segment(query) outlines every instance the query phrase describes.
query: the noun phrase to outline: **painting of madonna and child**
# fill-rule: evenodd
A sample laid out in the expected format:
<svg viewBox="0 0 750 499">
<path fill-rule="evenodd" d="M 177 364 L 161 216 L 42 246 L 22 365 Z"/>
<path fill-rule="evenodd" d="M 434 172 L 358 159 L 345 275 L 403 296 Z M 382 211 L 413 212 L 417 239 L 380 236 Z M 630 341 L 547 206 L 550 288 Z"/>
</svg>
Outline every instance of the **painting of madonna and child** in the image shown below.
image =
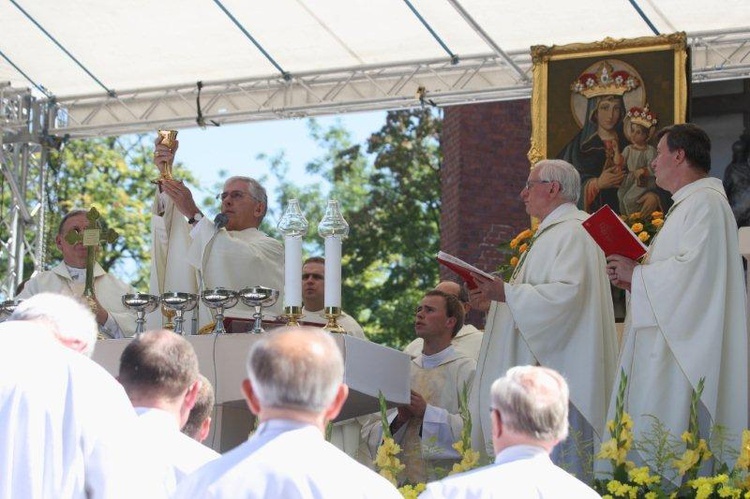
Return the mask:
<svg viewBox="0 0 750 499">
<path fill-rule="evenodd" d="M 574 165 L 581 175 L 582 189 L 579 206 L 591 214 L 606 203 L 621 216 L 667 210 L 671 201 L 669 193 L 656 186 L 651 163 L 656 154 L 655 137 L 657 130 L 665 126 L 685 121 L 687 101 L 687 61 L 684 38 L 679 35 L 665 36 L 554 47 L 534 47 L 535 65 L 535 82 L 532 115 L 533 130 L 531 160 L 535 154 L 545 157 L 565 159 Z M 545 65 L 545 71 L 538 70 L 540 65 Z"/>
</svg>

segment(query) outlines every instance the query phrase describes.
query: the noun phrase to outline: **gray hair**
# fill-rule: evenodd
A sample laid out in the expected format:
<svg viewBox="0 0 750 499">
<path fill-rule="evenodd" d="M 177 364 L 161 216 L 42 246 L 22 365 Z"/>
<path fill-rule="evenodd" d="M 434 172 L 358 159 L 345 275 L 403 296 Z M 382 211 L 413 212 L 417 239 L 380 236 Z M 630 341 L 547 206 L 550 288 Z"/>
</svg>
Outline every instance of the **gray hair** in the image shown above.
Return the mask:
<svg viewBox="0 0 750 499">
<path fill-rule="evenodd" d="M 8 320 L 13 321 L 32 321 L 41 322 L 47 325 L 56 338 L 64 342 L 66 340 L 80 341 L 83 345 L 82 353 L 90 357 L 93 353 L 98 331 L 98 327 L 93 314 L 89 308 L 75 298 L 61 294 L 44 292 L 34 295 L 20 302 Z"/>
<path fill-rule="evenodd" d="M 225 181 L 224 185 L 234 181 L 241 181 L 247 183 L 249 194 L 258 202 L 263 203 L 263 212 L 260 218 L 261 222 L 266 215 L 268 204 L 267 193 L 264 187 L 256 180 L 250 177 L 244 176 L 234 176 L 229 178 Z"/>
<path fill-rule="evenodd" d="M 534 165 L 533 170 L 538 171 L 540 180 L 551 182 L 557 182 L 561 189 L 560 193 L 563 198 L 573 203 L 577 203 L 581 193 L 581 182 L 579 173 L 573 165 L 566 161 L 557 159 L 548 159 L 540 161 Z"/>
<path fill-rule="evenodd" d="M 65 224 L 68 220 L 74 216 L 81 215 L 81 214 L 86 215 L 88 214 L 88 210 L 82 209 L 73 209 L 65 214 L 62 218 L 58 226 L 57 235 L 61 235 Z"/>
<path fill-rule="evenodd" d="M 551 369 L 538 366 L 517 366 L 508 370 L 505 375 L 494 382 L 491 388 L 492 407 L 500 412 L 504 424 L 514 431 L 528 436 L 540 441 L 562 441 L 568 436 L 568 414 L 569 388 L 564 378 L 557 372 Z"/>
<path fill-rule="evenodd" d="M 280 332 L 272 332 L 262 337 L 251 346 L 247 359 L 247 369 L 248 375 L 261 406 L 317 413 L 324 411 L 332 403 L 343 380 L 344 367 L 342 354 L 335 342 L 328 334 L 317 328 L 300 327 Z"/>
</svg>

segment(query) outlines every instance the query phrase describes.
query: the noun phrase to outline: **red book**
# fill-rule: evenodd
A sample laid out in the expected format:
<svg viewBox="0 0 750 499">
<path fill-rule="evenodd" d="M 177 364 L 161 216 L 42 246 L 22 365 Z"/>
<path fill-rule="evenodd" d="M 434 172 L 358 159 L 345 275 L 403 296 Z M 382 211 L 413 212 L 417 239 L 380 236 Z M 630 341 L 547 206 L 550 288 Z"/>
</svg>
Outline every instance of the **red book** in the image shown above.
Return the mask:
<svg viewBox="0 0 750 499">
<path fill-rule="evenodd" d="M 637 260 L 647 253 L 647 248 L 637 236 L 613 210 L 608 205 L 604 205 L 582 223 L 583 226 L 607 256 L 614 254 L 622 255 L 633 260 Z"/>
<path fill-rule="evenodd" d="M 438 262 L 450 269 L 461 277 L 466 282 L 469 289 L 474 289 L 478 287 L 472 275 L 472 272 L 486 277 L 490 279 L 494 278 L 492 275 L 479 269 L 456 257 L 447 253 L 440 251 L 437 255 Z"/>
</svg>

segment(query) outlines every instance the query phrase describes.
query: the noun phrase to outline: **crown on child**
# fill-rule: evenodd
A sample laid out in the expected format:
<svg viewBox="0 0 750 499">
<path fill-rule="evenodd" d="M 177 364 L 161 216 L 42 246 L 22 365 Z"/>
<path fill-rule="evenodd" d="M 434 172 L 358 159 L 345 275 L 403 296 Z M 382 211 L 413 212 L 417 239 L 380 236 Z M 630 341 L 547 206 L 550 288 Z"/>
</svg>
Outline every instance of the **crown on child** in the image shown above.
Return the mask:
<svg viewBox="0 0 750 499">
<path fill-rule="evenodd" d="M 645 127 L 647 130 L 656 125 L 657 125 L 658 121 L 657 117 L 654 113 L 650 111 L 648 104 L 646 104 L 643 108 L 637 107 L 633 107 L 627 112 L 626 117 L 631 122 Z"/>
<path fill-rule="evenodd" d="M 571 88 L 573 92 L 581 94 L 588 99 L 594 97 L 604 95 L 614 95 L 621 96 L 625 93 L 629 92 L 640 86 L 640 82 L 638 78 L 623 70 L 614 71 L 613 67 L 606 61 L 603 61 L 595 73 L 586 72 L 582 74 L 572 83 Z"/>
</svg>

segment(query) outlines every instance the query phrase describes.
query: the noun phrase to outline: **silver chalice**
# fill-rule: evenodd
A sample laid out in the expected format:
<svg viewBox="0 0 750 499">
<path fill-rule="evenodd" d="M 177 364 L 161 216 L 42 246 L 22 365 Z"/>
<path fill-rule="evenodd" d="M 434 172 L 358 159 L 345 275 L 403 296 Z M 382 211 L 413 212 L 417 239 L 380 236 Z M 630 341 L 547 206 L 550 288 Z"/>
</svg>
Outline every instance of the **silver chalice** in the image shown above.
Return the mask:
<svg viewBox="0 0 750 499">
<path fill-rule="evenodd" d="M 222 287 L 204 290 L 201 297 L 203 303 L 208 307 L 215 310 L 215 325 L 213 331 L 214 334 L 221 334 L 226 333 L 224 326 L 224 311 L 235 306 L 238 301 L 238 293 L 234 291 L 226 289 Z"/>
<path fill-rule="evenodd" d="M 175 314 L 174 321 L 174 332 L 178 334 L 184 335 L 183 328 L 184 316 L 184 312 L 189 311 L 194 309 L 198 302 L 198 298 L 196 294 L 181 292 L 166 292 L 161 295 L 161 300 L 162 306 L 168 310 L 172 310 Z"/>
<path fill-rule="evenodd" d="M 135 293 L 133 294 L 126 294 L 122 296 L 122 302 L 125 307 L 131 310 L 135 310 L 137 315 L 136 322 L 136 327 L 135 334 L 137 335 L 144 332 L 145 315 L 154 311 L 159 306 L 160 300 L 158 296 L 144 293 Z"/>
<path fill-rule="evenodd" d="M 262 326 L 262 308 L 271 306 L 275 304 L 279 296 L 279 291 L 274 289 L 261 286 L 253 286 L 240 290 L 239 297 L 246 306 L 252 306 L 256 309 L 253 317 L 254 321 L 254 325 L 250 333 L 259 334 L 265 332 Z"/>
</svg>

